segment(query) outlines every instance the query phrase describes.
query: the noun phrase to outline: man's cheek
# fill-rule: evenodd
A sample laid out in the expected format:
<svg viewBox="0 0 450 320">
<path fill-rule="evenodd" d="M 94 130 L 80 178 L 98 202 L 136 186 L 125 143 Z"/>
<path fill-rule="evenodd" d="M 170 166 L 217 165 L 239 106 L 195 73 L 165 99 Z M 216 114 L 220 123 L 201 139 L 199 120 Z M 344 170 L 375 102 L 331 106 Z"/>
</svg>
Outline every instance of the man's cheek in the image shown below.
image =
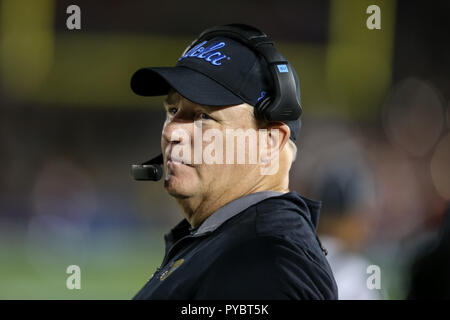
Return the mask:
<svg viewBox="0 0 450 320">
<path fill-rule="evenodd" d="M 195 178 L 192 178 L 201 183 L 207 184 L 209 180 L 214 179 L 218 180 L 219 178 L 218 173 L 217 171 L 214 175 L 214 171 L 212 167 L 215 165 L 211 165 L 203 163 L 204 164 L 199 165 L 195 167 L 195 171 L 193 173 Z"/>
</svg>

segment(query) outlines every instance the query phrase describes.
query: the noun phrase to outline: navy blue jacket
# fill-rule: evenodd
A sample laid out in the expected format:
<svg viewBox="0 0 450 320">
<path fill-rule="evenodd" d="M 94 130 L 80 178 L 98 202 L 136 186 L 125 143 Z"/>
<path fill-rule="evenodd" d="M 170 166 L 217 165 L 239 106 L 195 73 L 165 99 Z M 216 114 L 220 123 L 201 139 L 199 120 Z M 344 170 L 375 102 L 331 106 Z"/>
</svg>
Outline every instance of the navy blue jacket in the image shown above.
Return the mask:
<svg viewBox="0 0 450 320">
<path fill-rule="evenodd" d="M 244 210 L 222 219 L 206 219 L 198 229 L 192 229 L 186 219 L 182 221 L 165 236 L 166 244 L 166 253 L 161 266 L 133 299 L 270 299 L 338 299 L 337 287 L 331 270 L 316 234 L 316 230 L 321 203 L 301 196 L 295 192 L 288 193 L 273 195 L 248 207 Z"/>
</svg>

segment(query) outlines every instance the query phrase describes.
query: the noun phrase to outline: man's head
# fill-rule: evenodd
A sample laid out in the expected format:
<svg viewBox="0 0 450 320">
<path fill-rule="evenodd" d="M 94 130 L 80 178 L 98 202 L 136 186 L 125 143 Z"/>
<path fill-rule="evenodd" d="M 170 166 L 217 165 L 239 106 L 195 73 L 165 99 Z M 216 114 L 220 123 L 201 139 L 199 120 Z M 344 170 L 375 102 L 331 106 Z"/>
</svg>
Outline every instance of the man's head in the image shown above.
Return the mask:
<svg viewBox="0 0 450 320">
<path fill-rule="evenodd" d="M 192 197 L 212 199 L 226 194 L 240 196 L 257 191 L 282 189 L 288 191 L 288 172 L 296 153 L 295 141 L 300 129 L 300 93 L 297 75 L 286 60 L 277 65 L 268 64 L 273 57 L 284 59 L 270 44 L 268 48 L 270 59 L 239 41 L 219 34 L 190 46 L 181 56 L 175 67 L 144 68 L 137 71 L 133 76 L 131 85 L 134 92 L 143 96 L 168 95 L 165 104 L 167 115 L 162 134 L 162 148 L 165 173 L 165 186 L 169 193 L 178 199 L 187 199 Z M 271 114 L 270 108 L 274 100 L 286 102 Z M 280 99 L 280 95 L 285 95 L 291 99 Z M 293 106 L 296 110 L 289 110 L 289 102 Z M 282 121 L 272 117 L 285 117 Z M 290 115 L 296 119 L 286 119 Z"/>
</svg>

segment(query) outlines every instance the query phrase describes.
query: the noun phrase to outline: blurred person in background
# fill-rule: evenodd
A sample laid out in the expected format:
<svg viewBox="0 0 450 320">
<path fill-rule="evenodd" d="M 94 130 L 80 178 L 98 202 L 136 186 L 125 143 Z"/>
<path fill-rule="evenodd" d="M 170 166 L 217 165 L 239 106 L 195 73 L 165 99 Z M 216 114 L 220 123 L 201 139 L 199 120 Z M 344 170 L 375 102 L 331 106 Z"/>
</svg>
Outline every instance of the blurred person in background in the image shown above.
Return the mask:
<svg viewBox="0 0 450 320">
<path fill-rule="evenodd" d="M 312 178 L 312 192 L 316 198 L 321 199 L 322 203 L 321 219 L 318 230 L 324 246 L 328 252 L 328 259 L 333 270 L 339 291 L 339 299 L 348 300 L 369 300 L 382 298 L 379 290 L 369 289 L 367 285 L 367 268 L 372 264 L 363 254 L 370 231 L 370 221 L 374 200 L 374 183 L 370 174 L 370 169 L 363 159 L 361 148 L 354 138 L 349 136 L 341 141 L 327 148 Z"/>
</svg>

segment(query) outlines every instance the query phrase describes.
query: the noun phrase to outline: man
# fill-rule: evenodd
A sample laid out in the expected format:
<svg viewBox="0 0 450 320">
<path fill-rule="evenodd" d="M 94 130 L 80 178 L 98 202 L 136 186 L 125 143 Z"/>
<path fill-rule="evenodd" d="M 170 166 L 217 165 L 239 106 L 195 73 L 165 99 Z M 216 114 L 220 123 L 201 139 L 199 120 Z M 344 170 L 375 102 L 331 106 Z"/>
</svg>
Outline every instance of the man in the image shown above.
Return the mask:
<svg viewBox="0 0 450 320">
<path fill-rule="evenodd" d="M 260 100 L 277 94 L 274 82 L 278 79 L 270 74 L 267 58 L 236 38 L 219 35 L 199 40 L 185 51 L 175 67 L 139 69 L 132 77 L 131 86 L 135 93 L 146 96 L 167 95 L 165 102 L 166 116 L 161 139 L 163 165 L 165 173 L 164 187 L 182 208 L 185 218 L 166 235 L 166 253 L 161 265 L 134 299 L 337 299 L 337 290 L 333 275 L 316 234 L 316 230 L 321 203 L 303 197 L 289 190 L 289 170 L 296 156 L 295 142 L 300 128 L 299 113 L 293 112 L 295 119 L 282 121 L 269 120 L 258 113 L 261 107 Z M 299 102 L 300 94 L 297 77 L 291 66 L 283 65 L 277 69 L 283 75 L 292 70 L 295 76 L 294 95 Z M 232 28 L 257 30 L 243 24 Z M 235 137 L 242 142 L 233 142 Z"/>
</svg>

